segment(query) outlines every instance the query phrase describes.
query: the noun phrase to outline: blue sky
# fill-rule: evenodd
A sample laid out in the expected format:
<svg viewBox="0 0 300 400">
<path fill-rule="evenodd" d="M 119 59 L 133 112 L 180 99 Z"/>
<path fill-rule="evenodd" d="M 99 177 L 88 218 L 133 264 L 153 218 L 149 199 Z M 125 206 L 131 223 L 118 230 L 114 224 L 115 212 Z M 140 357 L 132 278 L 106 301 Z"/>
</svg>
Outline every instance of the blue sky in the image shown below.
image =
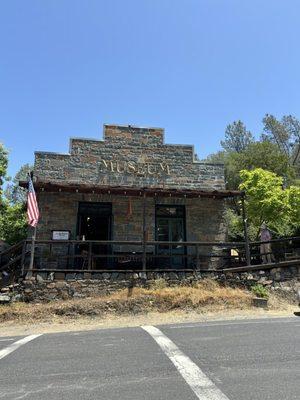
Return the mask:
<svg viewBox="0 0 300 400">
<path fill-rule="evenodd" d="M 70 136 L 101 138 L 103 123 L 113 123 L 163 127 L 166 131 L 166 142 L 195 144 L 196 151 L 201 158 L 217 150 L 227 124 L 238 119 L 243 120 L 249 129 L 258 134 L 262 128 L 261 121 L 265 113 L 272 113 L 279 117 L 290 113 L 300 118 L 299 82 L 300 1 L 296 0 L 83 0 L 1 0 L 0 8 L 0 139 L 10 151 L 9 173 L 14 174 L 22 164 L 33 161 L 33 151 L 38 150 L 67 152 Z"/>
</svg>

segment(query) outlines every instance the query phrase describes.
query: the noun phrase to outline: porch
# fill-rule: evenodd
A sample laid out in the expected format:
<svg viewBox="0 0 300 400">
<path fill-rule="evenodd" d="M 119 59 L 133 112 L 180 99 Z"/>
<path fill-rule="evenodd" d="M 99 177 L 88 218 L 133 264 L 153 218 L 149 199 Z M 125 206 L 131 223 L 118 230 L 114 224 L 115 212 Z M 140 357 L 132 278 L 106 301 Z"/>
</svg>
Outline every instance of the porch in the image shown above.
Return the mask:
<svg viewBox="0 0 300 400">
<path fill-rule="evenodd" d="M 129 280 L 136 278 L 153 279 L 172 275 L 178 277 L 194 276 L 206 272 L 211 273 L 220 272 L 229 273 L 260 270 L 267 270 L 275 268 L 294 268 L 299 270 L 300 260 L 300 237 L 292 237 L 270 241 L 272 254 L 274 262 L 267 264 L 262 264 L 260 249 L 261 242 L 249 242 L 250 264 L 247 263 L 246 250 L 247 242 L 179 242 L 141 241 L 84 241 L 72 240 L 68 241 L 38 240 L 34 243 L 34 256 L 31 269 L 30 265 L 31 257 L 32 241 L 26 240 L 17 244 L 4 252 L 0 256 L 0 272 L 2 273 L 1 286 L 6 283 L 13 282 L 26 275 L 35 276 L 39 275 L 43 279 L 125 279 Z M 183 263 L 189 260 L 189 268 L 183 264 L 174 269 L 162 264 L 172 257 L 178 257 L 178 254 L 160 254 L 156 251 L 160 246 L 171 249 L 181 246 L 185 249 L 184 254 L 180 256 Z M 93 246 L 109 246 L 111 252 L 103 254 L 94 254 Z M 114 246 L 123 246 L 123 252 L 114 251 Z M 100 267 L 99 261 L 107 260 L 106 267 Z M 211 268 L 211 263 L 216 261 L 217 267 Z M 139 250 L 132 252 L 132 246 Z M 85 249 L 79 252 L 75 249 Z M 233 255 L 231 249 L 235 250 Z M 127 246 L 128 251 L 124 251 Z"/>
<path fill-rule="evenodd" d="M 42 218 L 37 236 L 13 246 L 7 254 L 1 254 L 0 264 L 2 273 L 7 273 L 12 280 L 20 276 L 24 277 L 28 272 L 34 276 L 39 275 L 46 279 L 78 279 L 91 278 L 100 279 L 108 275 L 113 277 L 137 274 L 141 277 L 149 277 L 153 273 L 193 273 L 208 271 L 225 271 L 254 268 L 272 268 L 278 265 L 290 265 L 299 264 L 300 256 L 300 237 L 271 240 L 273 263 L 262 265 L 260 246 L 260 242 L 249 243 L 244 208 L 244 193 L 237 191 L 217 190 L 213 191 L 153 188 L 111 187 L 42 182 L 36 184 Z M 217 224 L 221 223 L 220 214 L 212 214 L 223 210 L 224 200 L 240 199 L 241 211 L 243 215 L 245 240 L 241 242 L 227 242 L 223 240 L 207 240 L 208 236 L 203 233 L 215 219 Z M 67 240 L 56 240 L 48 238 L 55 228 L 64 228 L 81 235 L 75 239 L 71 237 Z M 214 239 L 218 238 L 218 224 L 211 227 Z M 47 208 L 52 201 L 51 222 L 47 216 Z M 200 217 L 195 211 L 199 205 L 202 213 Z M 192 240 L 192 238 L 201 238 L 203 234 L 206 240 Z M 53 219 L 57 212 L 59 219 Z M 202 232 L 198 229 L 202 223 Z"/>
</svg>

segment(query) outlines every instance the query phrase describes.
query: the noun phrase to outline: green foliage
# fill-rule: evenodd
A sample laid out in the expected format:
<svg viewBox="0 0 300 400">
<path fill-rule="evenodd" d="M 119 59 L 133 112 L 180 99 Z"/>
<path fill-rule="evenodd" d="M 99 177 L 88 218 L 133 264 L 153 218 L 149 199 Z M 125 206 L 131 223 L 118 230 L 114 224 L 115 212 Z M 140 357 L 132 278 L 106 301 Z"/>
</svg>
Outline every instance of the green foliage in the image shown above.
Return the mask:
<svg viewBox="0 0 300 400">
<path fill-rule="evenodd" d="M 225 167 L 225 175 L 226 185 L 228 189 L 238 189 L 239 184 L 241 183 L 240 172 L 243 169 L 251 170 L 257 168 L 261 168 L 275 173 L 280 176 L 284 177 L 284 184 L 288 185 L 296 182 L 296 168 L 290 165 L 288 157 L 283 153 L 280 150 L 276 144 L 271 142 L 266 141 L 264 142 L 254 142 L 249 144 L 244 151 L 238 152 L 228 152 L 222 151 L 212 154 L 207 157 L 206 162 L 211 163 L 222 163 Z"/>
<path fill-rule="evenodd" d="M 227 207 L 225 211 L 224 216 L 224 220 L 227 227 L 228 240 L 232 241 L 244 241 L 244 230 L 242 216 L 236 211 L 231 208 Z M 255 226 L 250 222 L 248 220 L 248 234 L 249 238 L 253 241 L 257 239 L 257 230 Z"/>
<path fill-rule="evenodd" d="M 9 182 L 4 192 L 5 199 L 10 203 L 13 204 L 20 204 L 26 202 L 27 190 L 19 186 L 19 181 L 26 181 L 27 179 L 28 173 L 29 173 L 33 170 L 33 166 L 29 165 L 30 164 L 24 164 L 16 174 L 14 178 L 11 182 Z"/>
<path fill-rule="evenodd" d="M 254 141 L 253 134 L 249 131 L 247 131 L 246 127 L 242 121 L 238 120 L 227 126 L 225 132 L 225 140 L 220 142 L 225 151 L 230 152 L 240 152 L 244 151 L 247 146 Z"/>
<path fill-rule="evenodd" d="M 288 236 L 293 234 L 300 226 L 299 198 L 300 192 L 300 188 L 296 187 L 291 187 L 287 189 L 283 190 L 283 178 L 271 172 L 258 168 L 252 171 L 246 170 L 242 170 L 240 174 L 242 181 L 239 188 L 246 192 L 246 202 L 245 202 L 247 214 L 249 221 L 258 231 L 262 223 L 266 222 L 269 227 L 280 236 Z"/>
<path fill-rule="evenodd" d="M 257 168 L 261 168 L 272 172 L 285 178 L 285 184 L 293 183 L 295 176 L 294 168 L 290 166 L 288 157 L 283 153 L 280 150 L 277 145 L 271 142 L 253 142 L 243 151 L 239 153 L 229 153 L 225 159 L 225 172 L 228 189 L 237 189 L 241 181 L 239 173 L 242 169 L 251 170 Z"/>
<path fill-rule="evenodd" d="M 220 142 L 223 150 L 208 156 L 205 162 L 224 164 L 225 168 L 226 187 L 229 189 L 237 189 L 241 181 L 239 173 L 242 169 L 246 169 L 251 170 L 257 168 L 261 168 L 275 173 L 284 178 L 284 186 L 295 185 L 300 185 L 300 121 L 291 115 L 284 116 L 281 121 L 277 120 L 274 116 L 266 114 L 263 120 L 263 128 L 264 132 L 259 141 L 254 141 L 253 135 L 246 128 L 242 121 L 236 121 L 227 126 L 225 133 L 225 140 Z"/>
<path fill-rule="evenodd" d="M 262 140 L 268 140 L 276 143 L 280 150 L 284 153 L 292 160 L 295 152 L 295 149 L 300 142 L 300 121 L 291 115 L 285 116 L 280 121 L 276 119 L 273 115 L 266 114 L 263 119 L 264 129 L 264 134 L 262 134 Z"/>
<path fill-rule="evenodd" d="M 284 116 L 280 121 L 276 119 L 273 115 L 266 114 L 263 120 L 264 128 L 264 132 L 261 136 L 261 141 L 270 141 L 276 144 L 282 153 L 288 157 L 289 163 L 292 167 L 293 166 L 296 173 L 297 178 L 300 179 L 300 121 L 295 117 L 290 115 Z"/>
<path fill-rule="evenodd" d="M 293 172 L 290 168 L 288 159 L 273 143 L 267 142 L 256 142 L 249 145 L 240 158 L 241 166 L 240 164 L 241 169 L 250 169 L 261 168 L 273 172 L 278 175 L 285 177 L 293 176 Z"/>
<path fill-rule="evenodd" d="M 245 206 L 248 218 L 248 233 L 251 240 L 257 240 L 261 223 L 265 221 L 275 236 L 285 236 L 300 234 L 300 120 L 290 115 L 284 116 L 281 120 L 277 120 L 274 116 L 266 114 L 263 120 L 263 133 L 259 141 L 254 141 L 252 135 L 240 120 L 226 127 L 225 138 L 221 143 L 223 150 L 208 156 L 206 162 L 224 164 L 226 189 L 240 189 L 246 191 L 247 199 Z M 229 240 L 242 240 L 244 236 L 242 218 L 239 210 L 227 209 L 224 215 L 228 230 Z"/>
<path fill-rule="evenodd" d="M 0 186 L 2 186 L 3 182 L 6 177 L 7 168 L 8 164 L 8 153 L 2 143 L 0 143 Z"/>
<path fill-rule="evenodd" d="M 217 153 L 213 153 L 208 156 L 207 157 L 207 158 L 203 161 L 207 163 L 218 164 L 225 164 L 225 161 L 227 154 L 225 151 L 218 151 Z"/>
<path fill-rule="evenodd" d="M 292 186 L 286 190 L 287 201 L 289 205 L 290 209 L 290 215 L 291 223 L 293 234 L 297 234 L 297 232 L 300 232 L 300 187 Z"/>
<path fill-rule="evenodd" d="M 242 241 L 243 239 L 243 223 L 241 215 L 238 215 L 233 209 L 229 208 L 228 207 L 225 211 L 224 216 L 224 220 L 226 224 L 228 232 L 228 236 L 230 240 L 235 241 Z"/>
<path fill-rule="evenodd" d="M 269 293 L 267 289 L 263 286 L 260 284 L 255 284 L 251 286 L 251 290 L 255 295 L 256 296 L 260 298 L 268 299 L 269 297 Z"/>
<path fill-rule="evenodd" d="M 4 192 L 4 196 L 1 197 L 0 216 L 0 239 L 10 244 L 13 244 L 27 237 L 26 205 L 25 207 L 26 197 L 26 191 L 18 186 L 19 179 L 20 180 L 26 179 L 27 172 L 32 168 L 27 164 L 21 168 L 12 181 L 7 187 Z M 0 147 L 0 177 L 4 177 L 6 173 L 7 163 L 7 153 L 4 149 Z"/>
<path fill-rule="evenodd" d="M 24 204 L 20 204 L 10 205 L 7 202 L 1 205 L 0 214 L 0 239 L 1 239 L 10 244 L 13 244 L 25 238 L 27 234 L 26 209 Z"/>
</svg>

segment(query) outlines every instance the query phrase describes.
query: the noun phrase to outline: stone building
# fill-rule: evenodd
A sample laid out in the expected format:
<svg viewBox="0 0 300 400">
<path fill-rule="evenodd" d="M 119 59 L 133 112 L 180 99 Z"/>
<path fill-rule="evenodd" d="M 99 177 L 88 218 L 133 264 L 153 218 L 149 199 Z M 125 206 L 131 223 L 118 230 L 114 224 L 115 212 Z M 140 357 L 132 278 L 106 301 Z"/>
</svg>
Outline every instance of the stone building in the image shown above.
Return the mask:
<svg viewBox="0 0 300 400">
<path fill-rule="evenodd" d="M 165 268 L 183 268 L 195 266 L 195 246 L 184 246 L 185 242 L 205 242 L 224 241 L 226 237 L 223 215 L 225 199 L 241 194 L 225 190 L 223 166 L 198 162 L 195 156 L 193 146 L 164 144 L 164 130 L 159 128 L 144 128 L 128 126 L 104 125 L 104 140 L 77 138 L 70 139 L 70 150 L 68 154 L 62 154 L 38 151 L 35 153 L 34 180 L 41 215 L 37 230 L 37 242 L 59 239 L 56 243 L 61 243 L 60 255 L 65 251 L 67 257 L 61 257 L 53 261 L 56 268 L 84 268 L 99 269 L 120 268 L 126 266 L 134 267 L 132 260 L 136 261 L 135 268 L 142 260 L 142 253 L 147 266 Z M 40 258 L 45 260 L 46 251 L 40 242 Z M 176 241 L 177 245 L 150 243 Z M 82 253 L 88 260 L 83 267 L 81 257 Z M 73 240 L 80 240 L 83 244 L 79 250 L 78 244 Z M 93 243 L 88 241 L 112 241 Z"/>
</svg>

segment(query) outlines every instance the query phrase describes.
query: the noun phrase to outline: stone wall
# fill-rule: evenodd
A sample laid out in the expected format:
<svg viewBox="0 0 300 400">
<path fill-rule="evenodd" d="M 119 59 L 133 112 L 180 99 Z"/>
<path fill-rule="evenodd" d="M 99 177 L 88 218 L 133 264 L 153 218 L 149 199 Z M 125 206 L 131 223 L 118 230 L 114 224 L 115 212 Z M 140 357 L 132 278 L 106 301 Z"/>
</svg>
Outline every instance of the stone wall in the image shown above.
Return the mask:
<svg viewBox="0 0 300 400">
<path fill-rule="evenodd" d="M 79 202 L 112 202 L 113 229 L 113 235 L 112 240 L 142 240 L 142 214 L 143 200 L 139 197 L 131 197 L 111 195 L 104 195 L 77 193 L 48 193 L 42 192 L 38 194 L 38 200 L 41 218 L 37 227 L 37 232 L 39 240 L 51 240 L 51 230 L 62 230 L 67 229 L 71 231 L 71 239 L 76 239 L 77 215 Z M 218 199 L 208 199 L 160 198 L 146 198 L 146 223 L 148 240 L 155 240 L 155 205 L 184 205 L 186 210 L 186 225 L 187 241 L 221 241 L 225 239 L 226 231 L 223 216 L 225 201 Z M 131 201 L 131 215 L 128 215 L 128 202 Z"/>
<path fill-rule="evenodd" d="M 222 165 L 207 164 L 199 162 L 195 159 L 193 145 L 174 145 L 164 144 L 164 134 L 162 129 L 156 128 L 142 128 L 104 125 L 104 140 L 81 139 L 73 138 L 70 142 L 70 154 L 63 154 L 40 152 L 35 152 L 34 176 L 38 181 L 65 182 L 76 184 L 84 184 L 114 186 L 152 187 L 159 188 L 180 188 L 213 190 L 225 188 L 224 170 Z"/>
<path fill-rule="evenodd" d="M 164 279 L 167 286 L 181 285 L 183 286 L 194 285 L 198 281 L 205 278 L 213 279 L 232 287 L 238 287 L 249 288 L 253 285 L 258 283 L 272 290 L 279 290 L 284 291 L 289 295 L 296 298 L 297 290 L 300 289 L 300 265 L 287 268 L 276 268 L 269 270 L 262 270 L 251 272 L 236 273 L 208 272 L 147 272 L 147 280 L 143 274 L 131 273 L 98 273 L 98 279 L 81 279 L 75 280 L 71 273 L 68 280 L 60 281 L 53 281 L 50 279 L 43 279 L 41 274 L 36 277 L 31 278 L 5 288 L 1 289 L 1 293 L 9 297 L 13 301 L 38 302 L 46 302 L 54 300 L 65 300 L 75 298 L 83 298 L 107 295 L 117 290 L 140 286 L 147 287 L 153 284 L 154 280 Z"/>
<path fill-rule="evenodd" d="M 53 193 L 39 192 L 38 199 L 41 217 L 37 229 L 37 238 L 40 240 L 51 240 L 51 230 L 70 230 L 71 234 L 71 239 L 76 239 L 77 219 L 77 214 L 79 202 L 112 202 L 112 240 L 121 240 L 138 241 L 142 240 L 142 204 L 143 200 L 139 197 L 131 197 L 111 195 L 72 193 L 65 193 L 61 192 Z M 226 237 L 226 230 L 223 218 L 224 208 L 225 204 L 224 200 L 203 198 L 199 199 L 177 198 L 157 198 L 146 198 L 146 219 L 147 237 L 149 241 L 155 240 L 155 205 L 162 204 L 175 205 L 184 205 L 186 212 L 186 241 L 224 241 Z M 114 245 L 114 251 L 141 251 L 141 248 L 137 248 L 132 246 L 120 246 Z M 128 202 L 131 201 L 131 207 L 132 213 L 128 216 Z M 188 248 L 189 254 L 195 252 L 195 248 Z M 212 250 L 206 247 L 205 251 L 208 253 Z M 146 250 L 154 252 L 153 247 Z"/>
<path fill-rule="evenodd" d="M 37 230 L 37 240 L 51 240 L 51 230 L 70 230 L 72 239 L 77 239 L 77 215 L 79 202 L 110 202 L 112 206 L 112 240 L 125 240 L 134 241 L 142 239 L 142 221 L 143 205 L 141 197 L 131 197 L 92 193 L 92 186 L 119 186 L 141 188 L 151 188 L 193 189 L 211 191 L 225 188 L 223 165 L 203 164 L 196 160 L 193 146 L 164 144 L 164 130 L 157 128 L 141 128 L 126 126 L 104 125 L 104 140 L 81 139 L 73 138 L 70 142 L 70 154 L 63 154 L 40 152 L 35 152 L 34 178 L 39 184 L 38 201 L 41 215 Z M 155 240 L 155 204 L 184 205 L 186 210 L 186 241 L 224 241 L 226 234 L 223 220 L 224 200 L 209 198 L 155 198 L 146 198 L 146 220 L 148 240 Z M 42 191 L 43 182 L 60 183 L 91 185 L 91 193 L 67 193 L 62 191 L 54 192 Z M 134 247 L 119 248 L 115 246 L 114 251 L 137 251 L 142 250 Z M 53 267 L 65 267 L 61 259 L 58 263 L 54 260 Z M 128 201 L 131 202 L 132 214 L 128 215 Z M 219 260 L 214 260 L 215 267 Z M 40 252 L 48 250 L 40 248 Z M 196 249 L 188 249 L 190 253 Z M 212 249 L 206 249 L 209 254 Z M 150 252 L 155 250 L 147 248 Z"/>
</svg>

